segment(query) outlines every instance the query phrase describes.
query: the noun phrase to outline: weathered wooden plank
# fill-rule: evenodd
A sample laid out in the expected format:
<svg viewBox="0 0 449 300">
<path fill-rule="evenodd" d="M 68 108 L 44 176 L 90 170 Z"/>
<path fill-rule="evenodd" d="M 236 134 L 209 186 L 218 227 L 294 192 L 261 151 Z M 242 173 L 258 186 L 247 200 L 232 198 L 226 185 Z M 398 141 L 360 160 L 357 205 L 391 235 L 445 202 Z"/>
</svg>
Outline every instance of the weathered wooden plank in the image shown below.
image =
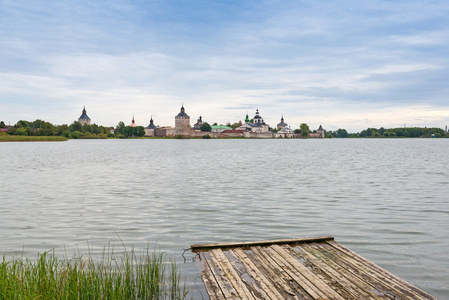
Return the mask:
<svg viewBox="0 0 449 300">
<path fill-rule="evenodd" d="M 200 252 L 196 260 L 196 263 L 207 292 L 211 300 L 220 300 L 224 298 L 224 294 L 219 286 L 215 277 L 208 263 L 204 254 Z"/>
<path fill-rule="evenodd" d="M 402 299 L 409 299 L 410 295 L 405 294 L 397 288 L 394 284 L 389 282 L 387 284 L 382 277 L 377 277 L 375 273 L 363 263 L 356 261 L 349 256 L 339 251 L 332 251 L 336 249 L 329 245 L 325 245 L 312 243 L 304 246 L 309 246 L 323 253 L 327 257 L 347 270 L 355 274 L 361 278 L 367 283 L 371 285 L 377 289 L 381 294 L 388 296 L 391 294 Z"/>
<path fill-rule="evenodd" d="M 316 242 L 331 241 L 335 238 L 331 236 L 324 236 L 322 237 L 307 238 L 297 239 L 287 239 L 273 240 L 265 241 L 243 242 L 229 243 L 207 244 L 201 244 L 193 245 L 189 248 L 194 252 L 215 248 L 222 248 L 243 247 L 260 246 L 276 244 L 290 244 L 301 243 Z"/>
<path fill-rule="evenodd" d="M 376 278 L 383 281 L 387 281 L 398 285 L 404 288 L 404 291 L 407 290 L 407 294 L 409 294 L 412 299 L 419 299 L 420 296 L 422 300 L 423 299 L 437 299 L 424 291 L 412 285 L 406 281 L 399 277 L 391 273 L 372 262 L 366 259 L 349 249 L 340 244 L 333 241 L 327 241 L 328 243 L 323 244 L 328 244 L 339 251 L 342 252 L 351 257 L 355 260 L 361 263 L 378 274 Z"/>
<path fill-rule="evenodd" d="M 376 299 L 375 295 L 361 288 L 360 287 L 361 283 L 358 285 L 345 278 L 342 274 L 333 269 L 317 257 L 307 251 L 300 246 L 302 245 L 295 245 L 295 248 L 288 245 L 282 246 L 293 255 L 299 258 L 301 258 L 305 261 L 304 265 L 307 266 L 306 263 L 309 263 L 314 270 L 318 276 L 323 276 L 320 278 L 324 281 L 346 299 Z"/>
<path fill-rule="evenodd" d="M 357 286 L 361 289 L 372 293 L 378 297 L 381 295 L 380 291 L 376 291 L 376 288 L 365 281 L 361 277 L 354 273 L 346 267 L 339 264 L 335 260 L 328 257 L 322 252 L 314 248 L 309 244 L 303 244 L 298 246 L 302 250 L 306 251 L 316 257 L 323 262 L 323 263 L 331 268 L 348 280 Z"/>
<path fill-rule="evenodd" d="M 332 236 L 313 238 L 235 243 L 192 245 L 192 252 L 199 252 L 197 258 L 197 265 L 209 296 L 212 300 L 225 299 L 358 299 L 436 299 L 430 295 L 376 265 L 334 241 Z"/>
<path fill-rule="evenodd" d="M 242 249 L 240 248 L 232 248 L 234 249 L 223 250 L 224 255 L 226 256 L 228 260 L 231 264 L 252 295 L 257 299 L 263 299 L 267 300 L 273 298 L 269 296 L 269 290 L 267 291 L 261 286 L 260 282 L 253 277 L 254 274 L 251 274 L 251 270 L 248 270 L 247 266 L 240 260 L 237 256 L 234 251 Z"/>
<path fill-rule="evenodd" d="M 221 266 L 227 277 L 241 298 L 242 299 L 255 299 L 254 297 L 245 285 L 223 253 L 221 249 L 213 249 L 209 252 L 211 252 L 211 257 L 215 258 Z"/>
<path fill-rule="evenodd" d="M 277 290 L 274 286 L 269 280 L 258 268 L 253 261 L 251 261 L 241 248 L 237 248 L 232 251 L 239 259 L 245 267 L 247 271 L 262 289 L 266 295 L 266 299 L 285 299 Z"/>
<path fill-rule="evenodd" d="M 355 269 L 364 270 L 369 277 L 364 280 L 371 282 L 377 287 L 385 294 L 391 293 L 404 299 L 426 299 L 409 290 L 406 285 L 403 284 L 396 281 L 391 278 L 386 282 L 386 277 L 385 270 L 383 270 L 379 267 L 374 268 L 367 263 L 371 263 L 364 258 L 352 256 L 350 253 L 345 253 L 328 244 L 322 243 L 318 247 L 325 250 L 331 255 L 339 255 L 339 257 L 342 261 L 343 264 L 348 265 Z M 382 272 L 378 272 L 378 270 L 382 270 Z"/>
<path fill-rule="evenodd" d="M 295 272 L 294 268 L 290 266 L 290 264 L 286 261 L 274 250 L 270 247 L 264 247 L 264 253 L 272 258 L 290 277 L 294 280 L 314 299 L 319 299 L 326 298 L 326 295 L 318 289 L 303 276 L 303 274 Z"/>
<path fill-rule="evenodd" d="M 245 252 L 257 265 L 259 269 L 275 286 L 279 292 L 283 295 L 285 299 L 312 299 L 304 290 L 301 286 L 300 286 L 274 261 L 268 256 L 265 256 L 260 246 L 254 246 L 256 247 L 251 247 L 251 251 Z"/>
<path fill-rule="evenodd" d="M 269 247 L 274 250 L 287 262 L 297 271 L 312 284 L 323 294 L 328 298 L 333 299 L 339 299 L 343 300 L 343 297 L 337 293 L 332 289 L 323 281 L 296 259 L 293 257 L 279 245 L 273 245 Z"/>
<path fill-rule="evenodd" d="M 217 283 L 220 287 L 221 290 L 224 295 L 225 299 L 240 299 L 240 297 L 238 293 L 235 289 L 223 270 L 223 268 L 217 260 L 208 252 L 206 253 L 205 254 L 206 262 L 208 263 L 209 267 L 217 281 Z"/>
</svg>

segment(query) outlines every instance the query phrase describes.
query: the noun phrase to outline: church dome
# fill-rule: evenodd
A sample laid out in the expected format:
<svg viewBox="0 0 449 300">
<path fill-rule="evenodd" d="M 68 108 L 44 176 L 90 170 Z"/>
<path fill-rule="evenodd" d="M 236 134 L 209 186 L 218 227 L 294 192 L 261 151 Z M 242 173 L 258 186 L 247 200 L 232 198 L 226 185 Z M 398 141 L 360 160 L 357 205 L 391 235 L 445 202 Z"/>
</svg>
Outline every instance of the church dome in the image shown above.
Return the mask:
<svg viewBox="0 0 449 300">
<path fill-rule="evenodd" d="M 82 120 L 89 120 L 91 119 L 87 116 L 85 107 L 84 106 L 82 113 L 82 114 L 79 119 Z"/>
<path fill-rule="evenodd" d="M 180 111 L 180 113 L 175 117 L 188 117 L 188 116 L 185 112 L 185 110 L 183 106 L 183 104 Z"/>
<path fill-rule="evenodd" d="M 147 129 L 155 129 L 157 128 L 154 124 L 152 117 L 151 116 L 150 123 L 147 127 L 144 128 Z"/>
</svg>

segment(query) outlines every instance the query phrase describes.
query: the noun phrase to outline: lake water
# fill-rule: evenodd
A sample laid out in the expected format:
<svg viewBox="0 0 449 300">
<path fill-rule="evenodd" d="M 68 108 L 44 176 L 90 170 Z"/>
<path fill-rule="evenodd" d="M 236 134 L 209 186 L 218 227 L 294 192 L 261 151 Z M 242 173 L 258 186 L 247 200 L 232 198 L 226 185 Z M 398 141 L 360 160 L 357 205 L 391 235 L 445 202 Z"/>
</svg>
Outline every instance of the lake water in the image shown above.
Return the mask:
<svg viewBox="0 0 449 300">
<path fill-rule="evenodd" d="M 184 140 L 147 139 L 143 140 L 71 140 L 67 142 L 33 143 L 0 143 L 0 165 L 2 176 L 0 188 L 0 255 L 36 257 L 37 253 L 52 249 L 59 253 L 91 252 L 100 253 L 110 242 L 120 248 L 121 242 L 139 249 L 154 245 L 176 258 L 193 296 L 199 299 L 204 292 L 191 253 L 187 253 L 187 262 L 183 263 L 182 252 L 192 244 L 307 237 L 331 235 L 339 242 L 398 276 L 441 299 L 449 299 L 449 139 L 391 139 L 255 140 L 249 139 L 215 140 Z"/>
</svg>

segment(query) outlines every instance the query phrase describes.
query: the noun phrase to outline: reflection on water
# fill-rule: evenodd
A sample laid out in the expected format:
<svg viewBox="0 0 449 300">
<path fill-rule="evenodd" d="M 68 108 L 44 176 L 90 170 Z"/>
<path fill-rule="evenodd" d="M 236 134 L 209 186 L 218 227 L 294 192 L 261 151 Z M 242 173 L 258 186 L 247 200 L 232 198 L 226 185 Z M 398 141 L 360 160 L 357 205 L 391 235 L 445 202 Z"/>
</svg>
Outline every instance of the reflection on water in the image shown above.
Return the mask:
<svg viewBox="0 0 449 300">
<path fill-rule="evenodd" d="M 111 242 L 120 248 L 121 243 L 139 248 L 155 245 L 183 263 L 182 252 L 192 244 L 211 242 L 226 242 L 333 235 L 337 241 L 399 276 L 439 298 L 449 298 L 449 202 L 448 139 L 251 140 L 75 140 L 59 143 L 0 143 L 0 162 L 3 178 L 0 188 L 0 254 L 35 257 L 37 252 L 53 249 L 58 253 L 86 252 L 88 247 L 94 253 L 99 253 Z M 181 267 L 189 282 L 189 289 L 197 290 L 201 284 L 190 255 Z"/>
</svg>

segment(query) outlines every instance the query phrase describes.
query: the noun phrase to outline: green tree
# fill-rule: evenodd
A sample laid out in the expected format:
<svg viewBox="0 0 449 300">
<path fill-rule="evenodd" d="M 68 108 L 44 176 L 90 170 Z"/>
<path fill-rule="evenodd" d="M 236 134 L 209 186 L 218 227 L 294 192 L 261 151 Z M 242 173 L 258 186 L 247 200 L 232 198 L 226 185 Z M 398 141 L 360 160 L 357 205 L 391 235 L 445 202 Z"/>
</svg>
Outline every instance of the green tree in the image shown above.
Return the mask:
<svg viewBox="0 0 449 300">
<path fill-rule="evenodd" d="M 302 137 L 307 138 L 309 135 L 310 131 L 309 127 L 306 123 L 302 123 L 300 126 L 300 130 Z"/>
<path fill-rule="evenodd" d="M 27 129 L 23 127 L 18 128 L 15 132 L 14 135 L 20 135 L 24 136 L 28 135 Z"/>
<path fill-rule="evenodd" d="M 14 127 L 10 127 L 7 131 L 7 134 L 12 135 L 14 135 L 15 131 L 18 129 Z"/>
<path fill-rule="evenodd" d="M 0 128 L 6 128 L 6 126 L 4 122 L 5 121 L 0 121 Z"/>
<path fill-rule="evenodd" d="M 77 139 L 79 139 L 82 135 L 80 131 L 75 131 L 71 132 L 71 134 L 72 138 Z"/>
<path fill-rule="evenodd" d="M 69 126 L 66 124 L 61 124 L 63 125 L 58 125 L 56 128 L 56 134 L 59 135 L 63 135 L 61 134 L 65 131 L 69 131 L 70 133 L 69 129 Z"/>
<path fill-rule="evenodd" d="M 238 127 L 242 126 L 242 121 L 238 121 L 240 122 L 237 122 L 231 125 L 231 128 L 234 129 L 238 128 Z"/>
<path fill-rule="evenodd" d="M 136 129 L 136 136 L 141 137 L 143 137 L 145 134 L 145 130 L 143 126 L 139 126 L 135 127 Z"/>
<path fill-rule="evenodd" d="M 363 137 L 369 137 L 374 136 L 374 135 L 377 131 L 377 129 L 375 128 L 367 128 L 367 129 L 360 132 L 360 136 Z"/>
<path fill-rule="evenodd" d="M 123 135 L 125 134 L 124 130 L 126 126 L 125 125 L 123 121 L 120 121 L 116 127 L 115 134 L 117 135 L 121 134 Z"/>
<path fill-rule="evenodd" d="M 125 126 L 123 129 L 122 135 L 123 134 L 125 136 L 131 136 L 132 134 L 132 127 L 128 126 Z"/>
<path fill-rule="evenodd" d="M 97 134 L 102 133 L 100 130 L 100 128 L 97 124 L 93 123 L 95 124 L 91 125 L 92 131 L 93 134 Z"/>
<path fill-rule="evenodd" d="M 31 134 L 33 135 L 46 136 L 52 136 L 56 133 L 55 127 L 54 125 L 50 123 L 43 120 L 38 119 L 33 122 L 29 122 L 29 129 L 31 130 Z"/>
<path fill-rule="evenodd" d="M 212 131 L 212 127 L 206 122 L 205 122 L 200 126 L 200 130 L 203 131 Z"/>
<path fill-rule="evenodd" d="M 19 128 L 28 128 L 30 127 L 30 123 L 29 122 L 24 120 L 19 120 L 21 121 L 18 121 L 14 127 Z"/>
<path fill-rule="evenodd" d="M 77 132 L 82 132 L 82 124 L 80 122 L 76 121 L 72 123 L 69 127 L 70 132 L 79 131 Z"/>
<path fill-rule="evenodd" d="M 92 126 L 85 123 L 82 127 L 82 132 L 87 133 L 85 132 L 93 133 Z"/>
<path fill-rule="evenodd" d="M 348 133 L 345 129 L 341 129 L 341 128 L 337 130 L 336 133 L 336 137 L 341 138 L 346 138 L 350 135 Z"/>
<path fill-rule="evenodd" d="M 70 131 L 68 130 L 66 130 L 62 132 L 61 133 L 60 135 L 68 138 L 70 135 Z"/>
</svg>

